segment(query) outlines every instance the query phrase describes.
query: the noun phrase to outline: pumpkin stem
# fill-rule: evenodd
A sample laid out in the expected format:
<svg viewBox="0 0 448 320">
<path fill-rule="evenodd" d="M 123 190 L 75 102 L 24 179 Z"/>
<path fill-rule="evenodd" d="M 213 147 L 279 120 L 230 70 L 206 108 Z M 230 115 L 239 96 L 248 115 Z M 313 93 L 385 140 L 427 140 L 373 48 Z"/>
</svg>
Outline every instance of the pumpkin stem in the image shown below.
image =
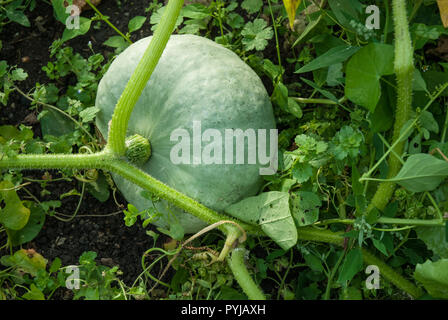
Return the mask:
<svg viewBox="0 0 448 320">
<path fill-rule="evenodd" d="M 402 129 L 410 117 L 412 106 L 412 90 L 414 69 L 413 50 L 407 17 L 406 0 L 393 0 L 393 15 L 395 27 L 395 56 L 394 67 L 397 80 L 397 104 L 395 112 L 395 121 L 393 135 L 393 141 L 398 141 L 401 135 Z M 371 211 L 374 208 L 384 210 L 392 196 L 395 189 L 395 182 L 386 181 L 380 184 L 369 206 L 367 211 Z M 395 177 L 401 169 L 401 160 L 392 153 L 389 159 L 389 166 L 388 179 Z M 393 149 L 394 153 L 400 156 L 404 152 L 405 142 L 404 140 L 397 143 Z"/>
<path fill-rule="evenodd" d="M 148 139 L 138 134 L 134 134 L 134 135 L 127 137 L 125 142 L 126 150 L 125 154 L 127 159 L 132 163 L 139 166 L 142 165 L 148 161 L 151 155 L 151 145 Z"/>
<path fill-rule="evenodd" d="M 252 278 L 245 264 L 245 255 L 247 251 L 244 247 L 238 247 L 232 251 L 232 254 L 227 258 L 229 266 L 236 280 L 250 300 L 266 300 L 266 296 L 264 294 Z"/>
</svg>

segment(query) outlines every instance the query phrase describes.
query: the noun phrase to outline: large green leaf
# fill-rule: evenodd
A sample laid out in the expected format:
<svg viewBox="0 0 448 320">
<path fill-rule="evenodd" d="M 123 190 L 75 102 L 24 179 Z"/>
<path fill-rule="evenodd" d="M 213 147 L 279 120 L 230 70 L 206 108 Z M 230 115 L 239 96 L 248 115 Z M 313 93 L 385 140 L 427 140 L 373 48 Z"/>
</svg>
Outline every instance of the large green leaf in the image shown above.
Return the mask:
<svg viewBox="0 0 448 320">
<path fill-rule="evenodd" d="M 358 20 L 362 7 L 361 3 L 357 0 L 329 0 L 328 2 L 332 12 L 336 17 L 339 22 L 343 25 L 348 28 L 352 28 L 350 24 L 350 20 Z"/>
<path fill-rule="evenodd" d="M 75 126 L 73 122 L 68 118 L 61 113 L 52 109 L 46 109 L 47 113 L 40 119 L 41 128 L 42 132 L 42 136 L 50 135 L 58 137 L 72 132 L 75 130 Z"/>
<path fill-rule="evenodd" d="M 26 225 L 22 229 L 18 230 L 8 230 L 9 238 L 13 246 L 17 246 L 30 241 L 34 239 L 38 235 L 44 224 L 46 215 L 42 207 L 35 203 L 31 201 L 25 201 L 24 203 L 26 207 L 30 209 L 30 216 L 28 221 Z"/>
<path fill-rule="evenodd" d="M 425 242 L 426 246 L 436 254 L 440 257 L 448 259 L 448 244 L 447 237 L 446 233 L 447 233 L 446 227 L 443 226 L 439 227 L 420 227 L 415 229 L 419 238 L 420 239 Z"/>
<path fill-rule="evenodd" d="M 27 250 L 21 249 L 14 253 L 14 255 L 6 255 L 1 257 L 0 260 L 1 264 L 8 267 L 13 267 L 17 268 L 23 272 L 28 273 L 34 276 L 36 276 L 40 270 L 46 270 L 47 260 L 43 256 L 36 252 L 32 249 Z"/>
<path fill-rule="evenodd" d="M 430 295 L 435 298 L 439 298 L 448 299 L 448 259 L 444 259 L 434 262 L 428 260 L 423 264 L 417 264 L 414 276 L 417 281 L 421 282 Z"/>
<path fill-rule="evenodd" d="M 225 212 L 248 223 L 260 225 L 263 231 L 277 243 L 282 249 L 287 250 L 296 244 L 297 240 L 297 230 L 289 208 L 289 193 L 283 192 L 272 191 L 263 193 L 257 196 L 247 198 L 226 208 Z"/>
<path fill-rule="evenodd" d="M 406 161 L 400 171 L 391 181 L 396 182 L 411 192 L 418 192 L 431 191 L 438 187 L 441 182 L 448 176 L 448 162 L 438 159 L 430 154 L 416 154 L 410 156 Z"/>
<path fill-rule="evenodd" d="M 23 205 L 14 188 L 14 184 L 9 181 L 4 181 L 0 182 L 0 198 L 5 204 L 4 208 L 0 209 L 0 223 L 4 225 L 8 229 L 15 230 L 19 230 L 23 228 L 27 223 L 30 215 L 30 210 Z"/>
<path fill-rule="evenodd" d="M 369 111 L 374 112 L 377 105 L 380 99 L 381 93 L 381 89 L 380 78 L 386 75 L 390 75 L 394 73 L 393 63 L 394 57 L 394 46 L 377 43 L 372 43 L 359 50 L 348 62 L 346 70 L 346 79 L 345 94 L 351 101 L 368 109 Z"/>
</svg>

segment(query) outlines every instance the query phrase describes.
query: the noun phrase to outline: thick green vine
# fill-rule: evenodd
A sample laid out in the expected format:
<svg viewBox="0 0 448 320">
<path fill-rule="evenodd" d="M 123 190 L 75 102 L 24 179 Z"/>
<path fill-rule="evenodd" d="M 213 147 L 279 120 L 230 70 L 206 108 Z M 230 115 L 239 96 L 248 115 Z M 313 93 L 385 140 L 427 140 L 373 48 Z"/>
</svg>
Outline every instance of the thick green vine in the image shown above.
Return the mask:
<svg viewBox="0 0 448 320">
<path fill-rule="evenodd" d="M 395 37 L 395 53 L 394 68 L 397 80 L 397 104 L 395 112 L 395 121 L 392 141 L 397 141 L 400 137 L 401 131 L 405 123 L 409 120 L 412 106 L 412 87 L 414 70 L 413 51 L 409 30 L 405 0 L 392 0 Z M 380 184 L 372 200 L 368 210 L 375 208 L 382 210 L 386 207 L 392 196 L 395 189 L 395 183 L 386 181 Z M 395 145 L 388 161 L 389 166 L 388 179 L 395 177 L 398 173 L 401 167 L 401 161 L 395 154 L 400 156 L 404 150 L 405 141 L 401 141 Z"/>
</svg>

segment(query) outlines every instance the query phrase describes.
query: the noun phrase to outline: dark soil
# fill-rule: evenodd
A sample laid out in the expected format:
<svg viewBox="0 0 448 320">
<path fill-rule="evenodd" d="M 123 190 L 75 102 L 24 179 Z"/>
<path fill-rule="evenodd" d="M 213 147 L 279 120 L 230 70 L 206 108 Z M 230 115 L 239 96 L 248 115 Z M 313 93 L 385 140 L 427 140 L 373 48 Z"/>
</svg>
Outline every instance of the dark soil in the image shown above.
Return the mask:
<svg viewBox="0 0 448 320">
<path fill-rule="evenodd" d="M 79 256 L 86 251 L 97 251 L 97 264 L 111 266 L 118 265 L 123 274 L 120 279 L 130 286 L 142 271 L 141 260 L 143 253 L 153 245 L 153 240 L 146 233 L 139 220 L 133 227 L 125 227 L 122 210 L 127 204 L 118 191 L 116 196 L 121 208 L 115 202 L 111 194 L 107 202 L 102 203 L 86 192 L 76 217 L 71 222 L 64 222 L 48 215 L 42 230 L 32 242 L 25 244 L 23 248 L 33 248 L 50 262 L 59 257 L 64 265 L 78 264 Z M 32 26 L 28 28 L 10 23 L 0 35 L 3 47 L 0 53 L 0 60 L 6 60 L 9 65 L 16 65 L 24 69 L 28 74 L 28 78 L 20 84 L 21 91 L 29 92 L 37 82 L 42 84 L 49 81 L 42 68 L 50 59 L 49 47 L 55 39 L 61 38 L 64 26 L 53 18 L 53 8 L 40 0 L 35 9 L 27 14 Z M 128 20 L 137 15 L 144 15 L 148 1 L 124 2 L 121 9 L 117 7 L 117 2 L 113 0 L 104 0 L 99 8 L 104 15 L 109 16 L 113 24 L 120 30 L 127 30 Z M 91 53 L 86 44 L 91 41 L 94 52 L 100 52 L 107 56 L 111 49 L 101 44 L 116 33 L 110 28 L 103 24 L 100 30 L 91 29 L 87 34 L 66 42 L 77 52 L 86 57 Z M 28 101 L 17 93 L 12 93 L 7 107 L 0 107 L 0 124 L 18 125 L 23 124 L 31 125 L 25 119 L 30 113 Z M 58 200 L 60 195 L 73 189 L 81 190 L 80 183 L 75 179 L 71 182 L 52 182 L 45 188 L 52 193 L 42 197 L 39 182 L 26 187 L 39 201 Z M 62 206 L 55 211 L 67 215 L 72 215 L 75 211 L 80 197 L 65 197 L 61 200 Z M 72 295 L 70 290 L 58 289 L 53 296 L 54 299 L 68 299 Z M 23 176 L 42 180 L 43 171 L 23 171 Z M 135 32 L 132 36 L 132 41 L 150 34 L 148 27 L 145 31 Z M 34 122 L 33 129 L 35 136 L 41 136 L 40 123 Z M 19 195 L 23 200 L 30 196 L 21 191 Z M 93 16 L 93 11 L 84 11 L 83 16 Z M 60 177 L 56 171 L 49 171 L 54 178 Z M 8 251 L 2 251 L 0 255 L 8 254 Z M 161 236 L 159 241 L 165 241 L 165 237 Z M 95 215 L 95 217 L 83 217 L 86 215 Z"/>
</svg>

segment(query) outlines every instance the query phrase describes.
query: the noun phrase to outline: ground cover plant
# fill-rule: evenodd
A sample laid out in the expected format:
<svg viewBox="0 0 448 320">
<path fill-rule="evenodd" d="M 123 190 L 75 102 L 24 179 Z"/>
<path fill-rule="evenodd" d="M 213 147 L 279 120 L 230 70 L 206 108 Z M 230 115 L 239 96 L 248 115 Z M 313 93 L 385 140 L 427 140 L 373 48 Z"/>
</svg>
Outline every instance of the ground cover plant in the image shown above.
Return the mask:
<svg viewBox="0 0 448 320">
<path fill-rule="evenodd" d="M 0 288 L 1 299 L 448 299 L 448 186 L 447 103 L 447 32 L 443 25 L 445 10 L 442 1 L 372 1 L 349 0 L 295 1 L 255 0 L 233 1 L 26 1 L 0 1 L 0 70 L 1 84 L 0 169 L 0 229 L 2 233 Z M 193 152 L 192 162 L 175 163 L 167 156 L 180 138 L 194 132 L 194 121 L 201 121 L 210 136 L 202 142 L 215 142 L 226 129 L 278 130 L 276 135 L 265 134 L 263 146 L 269 146 L 262 162 L 242 164 L 233 153 L 226 164 L 218 163 L 216 143 L 202 144 L 210 166 L 203 166 Z M 259 174 L 272 163 L 266 160 L 277 160 L 273 172 Z M 247 136 L 246 152 L 256 143 Z"/>
</svg>

